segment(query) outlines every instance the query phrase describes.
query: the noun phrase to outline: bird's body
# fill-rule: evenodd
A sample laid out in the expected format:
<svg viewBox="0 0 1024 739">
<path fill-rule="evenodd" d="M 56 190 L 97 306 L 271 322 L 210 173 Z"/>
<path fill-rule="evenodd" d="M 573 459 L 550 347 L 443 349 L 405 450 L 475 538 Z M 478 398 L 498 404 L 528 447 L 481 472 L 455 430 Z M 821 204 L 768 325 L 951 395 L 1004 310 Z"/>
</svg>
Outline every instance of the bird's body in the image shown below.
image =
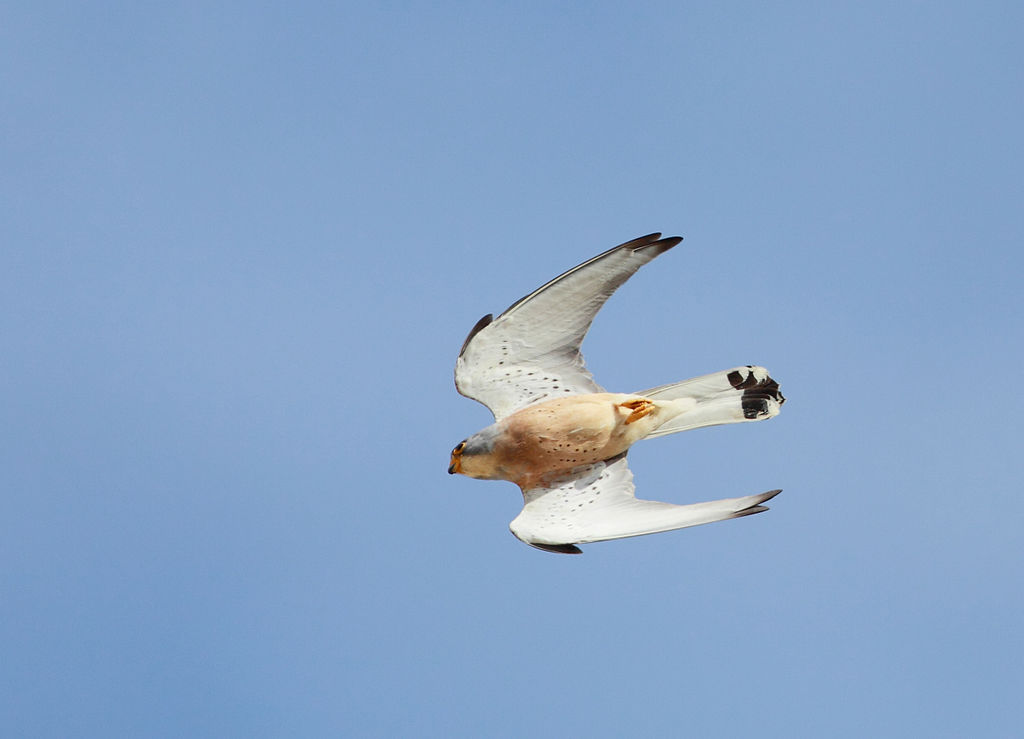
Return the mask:
<svg viewBox="0 0 1024 739">
<path fill-rule="evenodd" d="M 528 406 L 497 422 L 481 433 L 496 439 L 490 452 L 461 457 L 458 472 L 477 478 L 508 480 L 527 490 L 566 474 L 575 468 L 596 463 L 622 454 L 633 444 L 693 403 L 685 401 L 652 401 L 637 395 L 606 393 L 594 393 L 555 398 Z"/>
<path fill-rule="evenodd" d="M 596 313 L 611 294 L 640 267 L 682 240 L 653 234 L 618 246 L 568 271 L 517 302 L 496 319 L 486 315 L 469 333 L 456 363 L 456 385 L 460 393 L 486 404 L 495 415 L 495 423 L 462 441 L 453 451 L 448 472 L 515 482 L 523 492 L 524 508 L 509 527 L 525 543 L 550 551 L 579 553 L 575 544 L 648 534 L 766 511 L 762 504 L 780 491 L 684 506 L 636 499 L 626 456 L 630 446 L 643 439 L 711 425 L 761 420 L 778 414 L 784 399 L 777 384 L 763 368 L 749 365 L 635 393 L 607 393 L 585 369 L 579 347 Z"/>
</svg>

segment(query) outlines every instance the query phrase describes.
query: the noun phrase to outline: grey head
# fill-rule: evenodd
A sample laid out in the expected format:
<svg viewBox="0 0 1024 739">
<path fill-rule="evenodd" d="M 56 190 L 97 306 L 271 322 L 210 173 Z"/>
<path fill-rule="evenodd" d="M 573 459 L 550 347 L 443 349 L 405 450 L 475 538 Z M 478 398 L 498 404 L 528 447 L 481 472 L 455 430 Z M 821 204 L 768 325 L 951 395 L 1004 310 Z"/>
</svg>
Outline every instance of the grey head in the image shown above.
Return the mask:
<svg viewBox="0 0 1024 739">
<path fill-rule="evenodd" d="M 472 435 L 458 444 L 452 451 L 450 465 L 448 469 L 449 474 L 461 473 L 464 458 L 490 454 L 493 450 L 500 432 L 497 423 L 492 425 Z"/>
</svg>

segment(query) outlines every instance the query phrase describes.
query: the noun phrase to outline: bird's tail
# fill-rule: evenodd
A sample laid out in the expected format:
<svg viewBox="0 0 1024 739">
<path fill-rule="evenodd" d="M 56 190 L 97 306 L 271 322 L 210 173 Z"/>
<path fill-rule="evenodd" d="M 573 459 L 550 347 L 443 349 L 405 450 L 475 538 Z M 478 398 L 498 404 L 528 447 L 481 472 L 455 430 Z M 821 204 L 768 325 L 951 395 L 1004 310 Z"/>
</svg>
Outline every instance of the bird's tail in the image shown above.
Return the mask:
<svg viewBox="0 0 1024 739">
<path fill-rule="evenodd" d="M 779 390 L 779 384 L 770 377 L 766 369 L 758 366 L 744 366 L 642 391 L 636 394 L 658 401 L 677 400 L 691 400 L 696 402 L 690 408 L 675 416 L 649 434 L 647 438 L 655 437 L 707 426 L 762 420 L 777 415 L 785 399 Z"/>
</svg>

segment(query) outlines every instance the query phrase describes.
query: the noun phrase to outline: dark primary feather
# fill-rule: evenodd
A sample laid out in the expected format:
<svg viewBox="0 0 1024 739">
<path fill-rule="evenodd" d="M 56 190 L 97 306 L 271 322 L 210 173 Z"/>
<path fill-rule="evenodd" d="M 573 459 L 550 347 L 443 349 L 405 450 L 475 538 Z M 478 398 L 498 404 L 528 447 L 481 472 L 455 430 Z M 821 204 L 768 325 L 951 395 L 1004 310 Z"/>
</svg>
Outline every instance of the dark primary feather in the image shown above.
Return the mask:
<svg viewBox="0 0 1024 739">
<path fill-rule="evenodd" d="M 606 284 L 607 292 L 605 299 L 630 277 L 639 267 L 673 247 L 682 241 L 682 237 L 669 237 L 661 240 L 661 232 L 656 232 L 621 244 L 578 265 L 546 283 L 531 293 L 512 304 L 498 318 L 503 318 L 557 285 L 571 281 L 573 276 L 618 252 L 630 251 L 634 253 L 643 252 L 647 258 L 608 280 Z"/>
</svg>

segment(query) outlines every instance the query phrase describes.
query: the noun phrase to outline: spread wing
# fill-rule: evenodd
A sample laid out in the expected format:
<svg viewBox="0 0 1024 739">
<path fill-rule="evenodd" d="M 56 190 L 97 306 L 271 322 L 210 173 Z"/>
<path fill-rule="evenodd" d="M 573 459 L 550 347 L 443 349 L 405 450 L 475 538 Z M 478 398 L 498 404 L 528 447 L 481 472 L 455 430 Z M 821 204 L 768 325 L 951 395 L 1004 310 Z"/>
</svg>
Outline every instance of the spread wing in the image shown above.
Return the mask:
<svg viewBox="0 0 1024 739">
<path fill-rule="evenodd" d="M 566 272 L 515 303 L 494 320 L 490 314 L 476 324 L 465 341 L 456 363 L 455 382 L 459 393 L 485 404 L 499 419 L 529 404 L 558 395 L 601 392 L 585 365 L 579 348 L 596 314 L 613 292 L 642 266 L 681 241 L 681 237 L 661 238 L 658 232 L 620 245 Z"/>
<path fill-rule="evenodd" d="M 570 479 L 560 481 L 552 486 L 524 491 L 525 508 L 510 524 L 511 532 L 524 542 L 545 550 L 566 553 L 580 553 L 576 544 L 629 537 L 661 532 L 745 516 L 768 510 L 763 504 L 782 491 L 776 490 L 756 495 L 685 505 L 680 505 L 637 499 L 625 454 L 580 470 Z"/>
</svg>

